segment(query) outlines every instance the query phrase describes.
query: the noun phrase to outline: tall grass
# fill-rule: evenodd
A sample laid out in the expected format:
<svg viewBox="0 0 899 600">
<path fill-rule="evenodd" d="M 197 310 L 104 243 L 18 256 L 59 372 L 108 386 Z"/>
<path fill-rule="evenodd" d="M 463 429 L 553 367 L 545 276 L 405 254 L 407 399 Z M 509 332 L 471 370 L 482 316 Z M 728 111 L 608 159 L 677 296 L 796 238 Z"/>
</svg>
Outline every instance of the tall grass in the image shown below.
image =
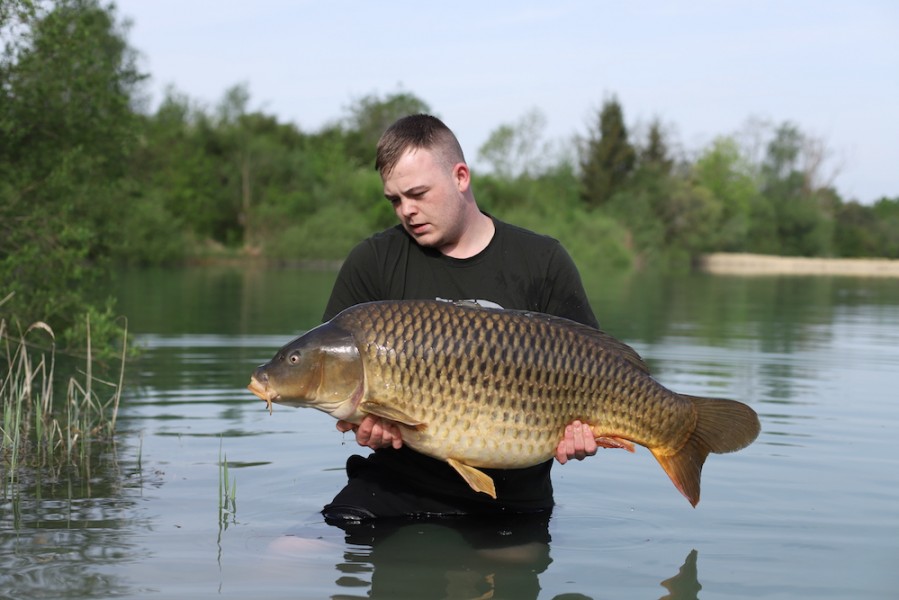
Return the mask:
<svg viewBox="0 0 899 600">
<path fill-rule="evenodd" d="M 227 455 L 222 453 L 222 440 L 220 437 L 219 460 L 219 465 L 218 508 L 220 529 L 223 525 L 226 529 L 229 521 L 233 522 L 236 518 L 236 480 L 229 473 L 229 468 L 227 459 Z"/>
<path fill-rule="evenodd" d="M 56 337 L 51 327 L 43 322 L 34 322 L 23 331 L 13 332 L 5 318 L 0 318 L 0 341 L 3 357 L 0 361 L 0 461 L 3 472 L 2 495 L 5 499 L 11 490 L 14 494 L 24 476 L 46 468 L 57 473 L 65 467 L 76 467 L 89 477 L 91 448 L 94 443 L 113 443 L 123 381 L 127 335 L 125 331 L 118 382 L 105 381 L 95 376 L 88 315 L 85 367 L 65 382 L 64 396 L 56 397 Z"/>
</svg>

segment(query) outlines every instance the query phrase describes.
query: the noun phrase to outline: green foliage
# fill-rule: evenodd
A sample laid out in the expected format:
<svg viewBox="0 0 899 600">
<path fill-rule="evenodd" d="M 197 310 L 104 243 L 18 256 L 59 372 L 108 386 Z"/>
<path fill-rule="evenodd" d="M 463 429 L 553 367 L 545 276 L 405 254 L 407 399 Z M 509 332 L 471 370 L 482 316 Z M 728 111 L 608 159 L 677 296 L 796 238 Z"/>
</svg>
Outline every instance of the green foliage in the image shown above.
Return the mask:
<svg viewBox="0 0 899 600">
<path fill-rule="evenodd" d="M 670 155 L 669 145 L 667 137 L 662 128 L 661 122 L 656 118 L 650 125 L 647 137 L 647 143 L 643 148 L 639 150 L 639 165 L 646 167 L 651 167 L 665 174 L 669 174 L 673 166 L 674 162 Z"/>
<path fill-rule="evenodd" d="M 709 247 L 724 252 L 746 250 L 748 241 L 750 225 L 752 221 L 752 207 L 760 201 L 757 180 L 748 161 L 744 158 L 735 139 L 731 137 L 719 137 L 714 140 L 711 145 L 698 159 L 694 165 L 693 176 L 696 185 L 705 189 L 720 205 L 720 215 L 715 228 L 710 234 Z"/>
<path fill-rule="evenodd" d="M 765 158 L 761 165 L 761 194 L 769 204 L 775 226 L 774 231 L 776 252 L 781 254 L 808 256 L 825 256 L 831 253 L 832 228 L 831 216 L 826 209 L 831 202 L 828 191 L 815 186 L 815 174 L 804 166 L 810 163 L 807 154 L 812 145 L 807 137 L 792 123 L 784 123 L 777 128 L 768 144 Z"/>
<path fill-rule="evenodd" d="M 90 0 L 58 0 L 49 11 L 43 8 L 17 13 L 25 19 L 7 45 L 0 68 L 0 275 L 6 290 L 16 294 L 4 308 L 28 321 L 45 320 L 60 332 L 77 322 L 90 305 L 94 287 L 107 275 L 108 259 L 119 251 L 127 236 L 120 223 L 129 210 L 122 197 L 122 181 L 136 137 L 137 118 L 131 107 L 131 95 L 142 78 L 133 66 L 133 56 L 111 11 Z"/>
<path fill-rule="evenodd" d="M 408 115 L 431 112 L 429 105 L 411 93 L 399 91 L 382 98 L 375 94 L 370 94 L 354 100 L 348 108 L 349 113 L 344 122 L 347 156 L 358 166 L 365 168 L 373 168 L 375 160 L 375 147 L 381 135 L 387 127 L 400 118 Z"/>
<path fill-rule="evenodd" d="M 584 207 L 579 198 L 579 180 L 570 165 L 563 163 L 535 178 L 524 176 L 511 180 L 489 175 L 478 177 L 475 189 L 479 204 L 499 219 L 560 239 L 577 264 L 594 271 L 631 267 L 632 260 L 625 233 L 614 219 Z"/>
<path fill-rule="evenodd" d="M 883 197 L 875 203 L 872 209 L 877 218 L 878 228 L 873 231 L 878 243 L 872 256 L 878 256 L 899 259 L 899 196 L 890 199 Z"/>
<path fill-rule="evenodd" d="M 546 169 L 553 167 L 549 144 L 543 141 L 543 131 L 546 125 L 546 117 L 539 109 L 532 109 L 526 113 L 515 123 L 501 125 L 493 130 L 478 152 L 478 158 L 487 164 L 493 174 L 502 179 L 512 179 L 523 176 L 536 176 Z"/>
<path fill-rule="evenodd" d="M 366 218 L 365 213 L 357 211 L 344 203 L 332 203 L 316 211 L 301 221 L 287 226 L 267 242 L 265 256 L 284 261 L 315 260 L 333 260 L 345 256 L 353 246 L 373 232 L 370 220 Z"/>
<path fill-rule="evenodd" d="M 721 204 L 707 188 L 697 182 L 689 166 L 675 169 L 675 160 L 668 154 L 669 143 L 657 120 L 650 126 L 645 144 L 636 150 L 640 159 L 626 181 L 621 184 L 602 208 L 603 212 L 611 216 L 626 229 L 629 242 L 639 264 L 662 266 L 669 268 L 689 268 L 692 257 L 714 246 L 722 211 Z"/>
<path fill-rule="evenodd" d="M 600 206 L 609 202 L 615 192 L 625 184 L 636 163 L 637 155 L 635 149 L 629 142 L 622 109 L 617 99 L 612 98 L 606 101 L 599 113 L 596 129 L 589 134 L 581 161 L 582 179 L 583 184 L 582 195 L 584 202 L 591 206 Z"/>
<path fill-rule="evenodd" d="M 845 257 L 880 257 L 899 259 L 899 197 L 892 199 L 882 198 L 872 206 L 862 205 L 856 202 L 849 202 L 838 207 L 835 218 L 836 222 L 834 245 L 838 254 Z"/>
<path fill-rule="evenodd" d="M 169 245 L 180 239 L 183 231 L 197 237 L 223 241 L 233 228 L 234 210 L 223 202 L 223 183 L 217 172 L 223 169 L 221 156 L 223 152 L 211 117 L 192 107 L 187 98 L 170 88 L 156 114 L 143 120 L 143 137 L 132 164 L 132 178 L 135 182 L 134 190 L 136 198 L 157 206 L 156 218 L 172 220 L 172 225 L 166 230 L 157 230 L 157 235 Z M 145 262 L 154 263 L 153 254 L 148 252 Z"/>
</svg>

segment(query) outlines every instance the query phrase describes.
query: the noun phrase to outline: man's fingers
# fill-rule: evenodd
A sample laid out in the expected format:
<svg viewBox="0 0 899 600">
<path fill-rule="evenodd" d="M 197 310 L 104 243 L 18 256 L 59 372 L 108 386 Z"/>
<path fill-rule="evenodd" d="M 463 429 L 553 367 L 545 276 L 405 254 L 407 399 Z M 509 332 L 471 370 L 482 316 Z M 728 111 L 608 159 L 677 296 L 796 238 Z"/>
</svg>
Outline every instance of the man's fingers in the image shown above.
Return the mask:
<svg viewBox="0 0 899 600">
<path fill-rule="evenodd" d="M 573 456 L 579 460 L 581 460 L 584 456 L 584 451 L 585 445 L 583 433 L 583 426 L 579 421 L 575 421 L 570 426 L 571 436 L 572 442 L 571 446 L 573 449 Z"/>
<path fill-rule="evenodd" d="M 589 425 L 585 424 L 583 426 L 584 445 L 585 455 L 588 456 L 592 456 L 596 454 L 597 450 L 597 445 L 594 433 Z"/>
<path fill-rule="evenodd" d="M 595 455 L 597 447 L 594 435 L 589 425 L 576 422 L 573 425 L 574 451 L 574 458 L 582 461 L 585 457 Z"/>
<path fill-rule="evenodd" d="M 402 437 L 398 426 L 392 422 L 382 422 L 384 430 L 383 440 L 385 446 L 391 445 L 395 449 L 399 449 L 402 445 Z"/>
<path fill-rule="evenodd" d="M 342 420 L 337 420 L 336 427 L 340 432 L 345 433 L 349 431 L 353 430 L 358 427 L 352 423 L 348 421 Z"/>
<path fill-rule="evenodd" d="M 585 457 L 595 455 L 597 450 L 597 446 L 593 432 L 589 425 L 576 420 L 566 427 L 564 436 L 557 447 L 556 454 L 556 458 L 560 464 L 564 464 L 571 459 L 583 460 Z"/>
<path fill-rule="evenodd" d="M 370 416 L 365 416 L 356 431 L 356 439 L 358 444 L 362 446 L 370 446 L 374 436 L 375 431 L 374 430 L 378 423 L 378 419 Z"/>
<path fill-rule="evenodd" d="M 568 460 L 567 440 L 563 438 L 557 447 L 556 452 L 556 460 L 561 464 L 565 464 Z"/>
<path fill-rule="evenodd" d="M 375 449 L 391 446 L 398 449 L 402 446 L 402 436 L 399 428 L 395 423 L 371 415 L 367 415 L 356 429 L 356 440 L 359 445 Z"/>
</svg>

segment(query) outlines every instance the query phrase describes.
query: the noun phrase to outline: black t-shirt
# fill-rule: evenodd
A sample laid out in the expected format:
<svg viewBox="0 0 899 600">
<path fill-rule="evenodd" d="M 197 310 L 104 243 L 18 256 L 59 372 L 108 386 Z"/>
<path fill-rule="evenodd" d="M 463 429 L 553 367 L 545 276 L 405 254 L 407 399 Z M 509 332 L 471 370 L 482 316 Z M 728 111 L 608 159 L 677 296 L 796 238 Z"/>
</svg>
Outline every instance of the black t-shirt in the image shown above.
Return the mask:
<svg viewBox="0 0 899 600">
<path fill-rule="evenodd" d="M 345 308 L 368 301 L 418 299 L 476 300 L 480 303 L 510 309 L 528 310 L 561 316 L 594 327 L 599 327 L 572 259 L 557 240 L 494 219 L 495 233 L 489 245 L 479 254 L 467 259 L 456 259 L 419 245 L 399 225 L 368 238 L 353 249 L 341 268 L 324 315 L 324 320 L 330 320 Z M 449 465 L 404 447 L 400 450 L 384 449 L 376 451 L 367 458 L 369 468 L 379 470 L 419 493 L 454 499 L 470 504 L 487 504 L 512 510 L 531 510 L 549 508 L 553 505 L 550 475 L 551 460 L 531 468 L 510 470 L 482 469 L 495 479 L 498 501 L 473 491 Z"/>
</svg>

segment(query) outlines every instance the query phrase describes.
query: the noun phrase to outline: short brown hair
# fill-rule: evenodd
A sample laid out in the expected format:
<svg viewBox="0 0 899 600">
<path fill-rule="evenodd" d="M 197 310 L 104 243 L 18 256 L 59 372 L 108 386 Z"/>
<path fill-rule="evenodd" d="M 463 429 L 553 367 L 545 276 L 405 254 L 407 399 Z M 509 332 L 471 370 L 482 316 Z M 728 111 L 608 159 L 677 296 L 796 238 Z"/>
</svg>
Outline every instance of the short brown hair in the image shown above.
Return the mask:
<svg viewBox="0 0 899 600">
<path fill-rule="evenodd" d="M 410 149 L 427 149 L 435 153 L 448 167 L 465 160 L 460 144 L 450 129 L 438 118 L 425 114 L 416 114 L 401 118 L 392 124 L 382 135 L 378 143 L 375 167 L 383 177 L 389 174 L 406 151 Z"/>
</svg>

